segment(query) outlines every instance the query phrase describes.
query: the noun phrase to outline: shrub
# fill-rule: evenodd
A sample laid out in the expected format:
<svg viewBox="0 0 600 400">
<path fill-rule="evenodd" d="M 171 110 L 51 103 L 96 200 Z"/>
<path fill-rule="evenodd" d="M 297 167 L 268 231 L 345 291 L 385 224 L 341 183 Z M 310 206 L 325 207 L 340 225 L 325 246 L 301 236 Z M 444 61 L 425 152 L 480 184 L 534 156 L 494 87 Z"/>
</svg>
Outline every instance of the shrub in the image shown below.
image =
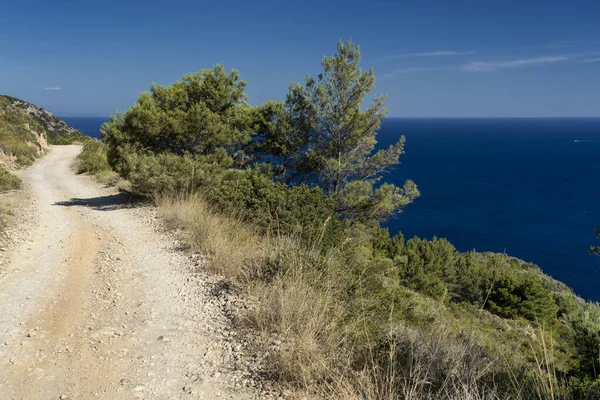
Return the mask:
<svg viewBox="0 0 600 400">
<path fill-rule="evenodd" d="M 201 187 L 211 187 L 221 180 L 224 173 L 224 165 L 216 161 L 207 163 L 202 157 L 188 155 L 180 156 L 170 153 L 153 154 L 149 153 L 140 153 L 132 151 L 123 155 L 122 161 L 119 166 L 119 172 L 130 181 L 133 191 L 142 195 L 153 196 L 151 195 L 193 193 Z"/>
<path fill-rule="evenodd" d="M 289 187 L 283 184 L 273 182 L 265 176 L 253 173 L 246 173 L 241 175 L 237 174 L 224 180 L 219 186 L 214 187 L 207 192 L 207 199 L 229 213 L 234 213 L 249 222 L 259 227 L 262 232 L 274 236 L 285 235 L 300 239 L 304 243 L 326 248 L 336 245 L 341 240 L 342 230 L 342 223 L 335 217 L 335 203 L 318 188 L 311 189 L 304 185 Z"/>
<path fill-rule="evenodd" d="M 6 169 L 2 166 L 0 166 L 0 191 L 19 189 L 21 187 L 22 183 L 21 179 L 11 173 Z"/>
<path fill-rule="evenodd" d="M 117 172 L 130 181 L 134 192 L 157 197 L 162 212 L 173 225 L 185 229 L 192 250 L 202 253 L 210 268 L 247 290 L 253 301 L 247 315 L 247 324 L 258 332 L 268 353 L 268 370 L 287 385 L 337 398 L 473 399 L 478 398 L 567 398 L 597 391 L 596 373 L 600 368 L 597 357 L 600 346 L 599 306 L 580 302 L 567 287 L 542 274 L 537 267 L 505 255 L 458 252 L 446 239 L 405 239 L 401 233 L 392 237 L 378 223 L 418 196 L 416 186 L 409 180 L 402 189 L 380 182 L 381 174 L 397 163 L 405 141 L 373 154 L 375 135 L 384 112 L 382 98 L 375 99 L 374 107 L 361 112 L 361 100 L 374 84 L 373 73 L 358 70 L 359 50 L 351 43 L 339 45 L 336 57 L 324 59 L 325 74 L 307 81 L 306 86 L 292 85 L 286 104 L 272 102 L 258 108 L 248 107 L 238 73 L 225 74 L 222 66 L 190 76 L 168 87 L 153 85 L 126 114 L 115 116 L 101 129 L 109 150 L 88 147 L 87 162 L 92 170 L 107 160 Z"/>
<path fill-rule="evenodd" d="M 75 164 L 76 173 L 84 173 L 97 174 L 101 172 L 111 170 L 111 168 L 107 160 L 107 148 L 105 144 L 99 141 L 86 141 L 81 152 L 77 156 Z"/>
</svg>

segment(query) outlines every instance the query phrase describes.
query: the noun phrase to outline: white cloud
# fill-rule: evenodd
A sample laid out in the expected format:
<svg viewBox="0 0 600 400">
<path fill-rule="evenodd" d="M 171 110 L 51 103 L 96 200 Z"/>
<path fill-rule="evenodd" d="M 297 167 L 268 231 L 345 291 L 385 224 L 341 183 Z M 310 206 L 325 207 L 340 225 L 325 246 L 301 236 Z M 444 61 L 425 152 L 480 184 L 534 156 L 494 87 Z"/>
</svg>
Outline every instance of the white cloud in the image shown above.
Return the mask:
<svg viewBox="0 0 600 400">
<path fill-rule="evenodd" d="M 381 58 L 374 61 L 374 62 L 387 61 L 402 59 L 421 57 L 434 57 L 455 56 L 459 56 L 475 54 L 477 53 L 474 51 L 462 51 L 446 50 L 441 51 L 437 51 L 421 52 L 398 54 L 387 57 Z"/>
<path fill-rule="evenodd" d="M 593 59 L 588 59 L 582 61 L 585 63 L 595 63 L 600 62 L 600 58 L 591 58 Z"/>
<path fill-rule="evenodd" d="M 472 62 L 464 65 L 459 69 L 469 72 L 487 72 L 515 68 L 554 63 L 564 61 L 571 57 L 566 56 L 550 56 L 546 57 L 539 57 L 507 61 L 493 62 Z"/>
<path fill-rule="evenodd" d="M 596 46 L 600 44 L 600 42 L 596 41 L 590 41 L 580 40 L 570 41 L 561 41 L 552 43 L 538 47 L 553 48 L 583 48 L 587 47 Z"/>
<path fill-rule="evenodd" d="M 63 89 L 60 87 L 45 87 L 44 90 L 51 91 L 59 91 Z"/>
<path fill-rule="evenodd" d="M 402 68 L 383 75 L 381 76 L 386 77 L 388 77 L 401 74 L 405 74 L 422 72 L 431 71 L 446 70 L 451 69 L 453 68 L 439 67 L 408 67 L 406 68 Z"/>
</svg>

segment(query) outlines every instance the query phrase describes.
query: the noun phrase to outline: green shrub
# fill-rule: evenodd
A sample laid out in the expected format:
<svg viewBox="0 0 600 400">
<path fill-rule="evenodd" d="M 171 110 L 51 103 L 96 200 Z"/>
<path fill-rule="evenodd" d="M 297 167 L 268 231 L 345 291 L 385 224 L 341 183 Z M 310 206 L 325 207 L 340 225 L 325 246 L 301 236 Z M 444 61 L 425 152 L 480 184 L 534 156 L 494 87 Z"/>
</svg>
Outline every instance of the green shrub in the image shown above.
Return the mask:
<svg viewBox="0 0 600 400">
<path fill-rule="evenodd" d="M 117 171 L 131 183 L 133 192 L 143 195 L 152 195 L 186 193 L 197 191 L 201 186 L 210 187 L 221 180 L 227 164 L 222 164 L 218 162 L 207 162 L 200 156 L 180 156 L 170 153 L 153 154 L 132 151 L 128 152 L 124 151 Z M 227 163 L 226 159 L 222 162 Z"/>
<path fill-rule="evenodd" d="M 82 150 L 76 158 L 75 167 L 77 173 L 84 173 L 97 174 L 101 172 L 111 170 L 111 168 L 107 160 L 107 148 L 105 144 L 100 141 L 87 141 L 84 145 Z"/>
<path fill-rule="evenodd" d="M 21 188 L 22 182 L 20 178 L 12 174 L 6 169 L 2 166 L 0 166 L 0 191 L 12 190 Z"/>
<path fill-rule="evenodd" d="M 323 194 L 322 190 L 317 188 L 311 189 L 304 185 L 289 187 L 285 185 L 271 181 L 268 177 L 254 173 L 236 174 L 207 192 L 207 199 L 230 213 L 233 213 L 254 224 L 264 233 L 276 236 L 284 235 L 298 238 L 305 244 L 328 248 L 339 243 L 342 233 L 342 223 L 336 218 L 334 202 Z"/>
<path fill-rule="evenodd" d="M 89 141 L 88 137 L 82 134 L 78 134 L 74 133 L 69 135 L 59 132 L 57 132 L 51 135 L 48 135 L 48 142 L 53 145 L 68 145 L 76 143 L 81 143 L 81 142 L 85 143 Z"/>
</svg>

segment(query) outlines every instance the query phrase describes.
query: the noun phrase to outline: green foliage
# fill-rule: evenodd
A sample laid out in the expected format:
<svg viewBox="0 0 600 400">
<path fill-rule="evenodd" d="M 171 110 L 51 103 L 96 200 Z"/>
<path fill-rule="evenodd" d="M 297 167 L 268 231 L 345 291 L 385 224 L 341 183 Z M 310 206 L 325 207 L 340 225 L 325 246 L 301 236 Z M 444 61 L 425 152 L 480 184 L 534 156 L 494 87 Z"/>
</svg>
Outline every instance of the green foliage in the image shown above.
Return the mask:
<svg viewBox="0 0 600 400">
<path fill-rule="evenodd" d="M 579 362 L 579 372 L 589 376 L 596 376 L 600 370 L 600 308 L 596 305 L 587 304 L 579 307 L 568 315 L 567 317 L 573 329 L 576 345 L 577 352 L 576 356 Z"/>
<path fill-rule="evenodd" d="M 339 42 L 335 56 L 323 58 L 324 72 L 315 79 L 308 76 L 305 86 L 295 84 L 291 86 L 285 105 L 270 103 L 262 108 L 263 114 L 269 115 L 264 142 L 258 145 L 258 149 L 268 155 L 268 160 L 276 165 L 275 170 L 290 182 L 303 182 L 317 185 L 336 201 L 336 209 L 340 215 L 352 219 L 367 219 L 384 220 L 418 197 L 419 193 L 414 183 L 408 180 L 402 188 L 387 184 L 375 187 L 384 172 L 399 162 L 399 158 L 404 151 L 404 136 L 395 144 L 374 153 L 377 132 L 386 113 L 384 96 L 376 96 L 371 107 L 363 111 L 361 105 L 368 94 L 375 88 L 375 78 L 372 69 L 364 72 L 359 68 L 360 56 L 359 48 L 351 40 L 346 43 Z"/>
<path fill-rule="evenodd" d="M 568 382 L 569 393 L 567 398 L 570 400 L 579 400 L 583 399 L 588 400 L 600 400 L 600 378 L 593 379 L 589 378 L 583 378 L 571 377 Z"/>
<path fill-rule="evenodd" d="M 143 93 L 135 105 L 124 114 L 111 119 L 102 129 L 104 139 L 113 152 L 110 161 L 118 166 L 124 161 L 123 148 L 155 154 L 170 153 L 178 155 L 211 155 L 224 148 L 230 157 L 234 157 L 242 144 L 248 143 L 253 133 L 253 108 L 246 104 L 244 90 L 246 83 L 240 79 L 236 70 L 227 75 L 221 65 L 209 70 L 204 70 L 199 73 L 187 75 L 179 82 L 167 87 L 153 84 L 149 93 Z"/>
<path fill-rule="evenodd" d="M 99 141 L 86 141 L 81 152 L 76 158 L 75 167 L 77 173 L 84 173 L 97 174 L 101 172 L 110 170 L 111 168 L 107 160 L 107 148 L 105 144 Z"/>
<path fill-rule="evenodd" d="M 36 132 L 42 133 L 43 129 L 37 122 L 30 117 L 22 113 L 8 109 L 0 111 L 0 151 L 7 155 L 15 157 L 16 161 L 19 165 L 29 165 L 41 154 L 41 149 Z"/>
<path fill-rule="evenodd" d="M 297 343 L 305 336 L 310 339 L 297 358 L 285 354 L 312 374 L 305 382 L 333 382 L 322 375 L 339 365 L 304 366 L 315 348 L 355 371 L 376 370 L 396 371 L 399 384 L 390 389 L 398 397 L 407 382 L 416 379 L 415 390 L 429 398 L 441 398 L 450 385 L 462 386 L 466 379 L 482 399 L 493 390 L 524 398 L 540 394 L 540 376 L 558 375 L 573 395 L 597 391 L 596 373 L 600 370 L 600 306 L 579 301 L 568 287 L 545 275 L 535 266 L 505 255 L 458 251 L 446 239 L 405 239 L 401 233 L 392 237 L 378 224 L 419 196 L 415 183 L 407 181 L 402 188 L 381 182 L 383 174 L 396 164 L 404 151 L 404 138 L 386 149 L 375 152 L 376 135 L 386 111 L 383 97 L 375 97 L 370 108 L 361 107 L 376 83 L 373 72 L 359 69 L 360 51 L 351 41 L 338 44 L 336 56 L 323 58 L 324 72 L 315 79 L 308 77 L 304 86 L 292 84 L 285 103 L 269 102 L 255 108 L 246 104 L 245 85 L 235 70 L 228 75 L 221 66 L 188 76 L 168 87 L 154 85 L 126 113 L 116 115 L 102 127 L 103 143 L 86 144 L 80 159 L 80 171 L 106 170 L 108 164 L 131 183 L 133 191 L 146 195 L 164 194 L 201 196 L 219 213 L 236 217 L 256 228 L 269 242 L 284 247 L 263 262 L 255 278 L 265 291 L 266 317 L 261 323 L 278 322 L 269 332 L 283 335 L 294 332 Z M 434 373 L 417 379 L 408 367 L 415 356 Z M 211 242 L 204 233 L 202 243 L 220 243 L 221 249 L 230 249 L 236 235 L 227 232 Z M 318 311 L 317 325 L 328 321 L 326 329 L 294 318 L 309 318 L 312 300 Z M 276 312 L 288 312 L 294 317 L 286 322 Z M 191 221 L 215 221 L 219 218 L 190 218 Z M 204 207 L 182 207 L 186 214 Z M 208 232 L 207 227 L 192 228 L 199 232 Z M 281 376 L 295 377 L 290 369 Z M 235 261 L 244 258 L 236 252 Z M 552 343 L 550 355 L 546 343 Z M 548 385 L 556 385 L 557 376 Z"/>
<path fill-rule="evenodd" d="M 225 212 L 236 214 L 259 227 L 263 232 L 276 236 L 285 235 L 298 238 L 306 244 L 321 246 L 327 248 L 339 243 L 341 236 L 341 223 L 335 216 L 335 209 L 333 201 L 325 196 L 320 189 L 316 188 L 311 189 L 304 185 L 289 187 L 280 183 L 275 183 L 263 175 L 252 173 L 243 173 L 230 176 L 207 193 L 207 199 L 221 207 Z"/>
<path fill-rule="evenodd" d="M 0 191 L 12 190 L 21 188 L 22 182 L 20 178 L 10 173 L 7 169 L 0 165 Z"/>
<path fill-rule="evenodd" d="M 56 145 L 68 145 L 76 143 L 87 143 L 90 138 L 82 134 L 74 133 L 70 134 L 66 134 L 62 132 L 56 131 L 49 131 L 48 136 L 48 140 L 49 144 Z"/>
</svg>

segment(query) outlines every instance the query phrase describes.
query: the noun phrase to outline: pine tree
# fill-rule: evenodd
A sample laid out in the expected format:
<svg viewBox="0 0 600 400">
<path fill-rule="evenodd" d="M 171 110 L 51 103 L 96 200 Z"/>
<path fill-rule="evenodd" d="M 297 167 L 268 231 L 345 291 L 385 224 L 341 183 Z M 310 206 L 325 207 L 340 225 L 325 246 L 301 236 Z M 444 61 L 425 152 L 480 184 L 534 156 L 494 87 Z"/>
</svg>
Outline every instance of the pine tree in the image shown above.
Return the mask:
<svg viewBox="0 0 600 400">
<path fill-rule="evenodd" d="M 184 76 L 182 80 L 166 87 L 153 84 L 149 92 L 143 93 L 138 99 L 135 105 L 122 115 L 116 117 L 103 127 L 103 138 L 112 147 L 134 146 L 138 150 L 154 153 L 172 153 L 182 156 L 186 154 L 210 156 L 224 149 L 230 156 L 244 144 L 248 143 L 254 132 L 253 126 L 255 115 L 254 109 L 247 104 L 244 91 L 246 84 L 235 70 L 228 74 L 220 64 L 216 67 Z"/>
<path fill-rule="evenodd" d="M 401 137 L 397 143 L 374 153 L 377 132 L 386 113 L 384 96 L 375 96 L 371 107 L 363 111 L 361 106 L 367 95 L 374 89 L 375 81 L 373 70 L 363 71 L 359 68 L 360 56 L 359 47 L 350 40 L 346 43 L 339 42 L 335 56 L 324 58 L 322 63 L 324 70 L 317 78 L 307 77 L 305 85 L 295 84 L 290 89 L 285 106 L 285 118 L 275 118 L 278 129 L 271 132 L 272 142 L 289 143 L 284 168 L 288 180 L 305 182 L 310 185 L 319 186 L 336 201 L 338 213 L 352 219 L 385 219 L 415 199 L 419 194 L 415 184 L 408 180 L 402 188 L 387 184 L 376 187 L 383 174 L 399 162 L 399 157 L 403 154 L 405 138 Z"/>
</svg>

